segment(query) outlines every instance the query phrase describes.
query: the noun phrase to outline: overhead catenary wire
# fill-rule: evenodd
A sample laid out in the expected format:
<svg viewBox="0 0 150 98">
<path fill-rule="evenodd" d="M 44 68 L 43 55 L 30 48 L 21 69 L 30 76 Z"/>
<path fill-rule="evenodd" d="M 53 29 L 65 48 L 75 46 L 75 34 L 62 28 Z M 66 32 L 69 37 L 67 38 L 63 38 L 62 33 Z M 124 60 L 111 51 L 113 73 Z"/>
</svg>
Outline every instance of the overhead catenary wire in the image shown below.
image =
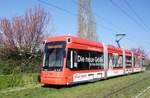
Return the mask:
<svg viewBox="0 0 150 98">
<path fill-rule="evenodd" d="M 146 24 L 145 23 L 139 14 L 137 14 L 137 12 L 135 10 L 130 4 L 127 0 L 123 0 L 128 7 L 136 17 L 139 21 L 142 25 L 143 24 L 144 27 L 148 30 L 150 30 L 149 26 Z"/>
<path fill-rule="evenodd" d="M 57 9 L 68 14 L 72 15 L 73 16 L 77 16 L 78 14 L 77 13 L 73 13 L 70 11 L 66 9 L 60 7 L 54 4 L 47 2 L 43 0 L 36 0 L 39 1 L 41 3 L 42 3 L 49 6 Z M 120 31 L 109 27 L 103 26 L 105 25 L 99 24 L 97 21 L 98 26 L 99 25 L 103 28 L 111 31 L 116 33 L 116 32 Z M 102 18 L 102 17 L 96 14 L 95 12 L 93 13 L 97 15 L 97 17 L 101 18 L 100 17 Z M 113 23 L 110 24 L 113 25 Z M 149 43 L 147 42 L 146 42 L 147 44 Z M 91 22 L 93 22 L 92 20 Z M 111 1 L 112 1 L 113 0 L 111 0 Z M 123 9 L 123 11 L 124 11 L 124 10 Z M 125 11 L 125 13 L 126 13 L 126 12 Z M 127 13 L 127 15 L 128 15 L 128 14 Z M 130 15 L 129 16 L 130 18 Z M 103 18 L 103 19 L 104 19 L 105 18 Z"/>
<path fill-rule="evenodd" d="M 64 12 L 73 16 L 77 16 L 78 14 L 77 13 L 73 13 L 70 11 L 66 9 L 60 7 L 56 5 L 43 0 L 36 0 L 39 1 L 41 3 L 45 4 L 52 7 Z M 109 30 L 113 32 L 117 32 L 116 33 L 121 31 L 108 27 L 104 26 L 105 25 L 99 24 L 97 21 L 96 23 L 102 27 L 103 28 Z M 101 19 L 106 20 L 105 18 L 101 16 L 96 14 L 96 12 L 92 13 Z M 111 22 L 108 22 L 113 26 L 115 25 Z M 75 2 L 73 2 L 77 4 L 79 3 Z M 91 22 L 93 22 L 92 20 Z M 94 22 L 94 23 L 95 23 L 96 22 Z M 117 27 L 117 29 L 118 29 L 118 28 Z"/>
<path fill-rule="evenodd" d="M 71 11 L 68 10 L 55 5 L 55 4 L 50 3 L 43 0 L 37 0 L 42 3 L 50 6 L 57 9 L 69 14 L 73 16 L 76 16 L 76 14 L 71 12 Z"/>
<path fill-rule="evenodd" d="M 57 9 L 68 14 L 72 15 L 72 16 L 77 16 L 78 14 L 77 13 L 72 13 L 72 12 L 66 9 L 60 7 L 54 4 L 47 2 L 43 0 L 36 0 L 39 1 L 39 2 Z M 96 22 L 96 24 L 100 25 L 103 28 L 107 30 L 109 30 L 114 32 L 118 32 L 116 29 L 111 28 L 101 24 L 100 23 Z M 92 23 L 93 21 L 91 21 Z M 95 23 L 95 22 L 94 22 Z"/>
<path fill-rule="evenodd" d="M 125 15 L 137 25 L 146 32 L 148 33 L 148 30 L 143 27 L 134 17 L 129 14 L 127 14 L 129 13 L 125 11 L 125 10 L 112 0 L 109 0 L 112 4 L 113 5 L 117 8 Z"/>
<path fill-rule="evenodd" d="M 107 23 L 110 23 L 113 27 L 117 28 L 116 32 L 118 32 L 118 33 L 122 31 L 123 30 L 117 30 L 121 28 L 116 27 L 115 24 L 109 21 L 107 21 Z M 92 13 L 99 18 L 100 19 L 101 19 L 106 22 L 106 21 L 107 20 L 103 17 L 99 15 L 95 12 Z M 73 2 L 74 3 L 79 4 L 76 0 L 72 0 Z M 145 43 L 150 44 L 148 42 Z M 112 29 L 111 31 L 113 31 Z M 125 0 L 125 1 L 126 1 L 127 0 Z M 84 8 L 84 7 L 83 6 L 83 8 Z M 125 32 L 124 31 L 124 33 L 125 33 Z"/>
<path fill-rule="evenodd" d="M 110 0 L 111 3 L 119 9 L 121 9 L 119 10 L 123 13 L 129 18 L 133 21 L 147 33 L 148 33 L 147 30 L 148 29 L 144 29 L 147 27 L 143 27 L 141 24 L 141 23 L 140 23 L 133 17 L 129 14 L 122 8 L 117 4 L 114 2 L 112 1 L 114 0 Z M 144 26 L 145 26 L 147 25 L 143 22 L 142 22 L 142 18 L 141 20 L 140 16 L 138 16 L 138 14 L 137 15 L 133 8 L 129 5 L 128 1 L 127 3 L 126 0 L 124 0 L 124 3 L 125 1 L 128 6 L 130 6 L 130 11 L 131 9 L 132 11 L 136 16 L 137 17 L 138 17 L 138 18 L 142 23 Z M 133 44 L 133 42 L 137 43 L 138 41 L 137 42 L 134 38 L 130 39 L 128 37 L 128 40 L 132 42 Z M 148 45 L 146 46 L 149 46 L 150 44 L 149 42 L 142 42 Z"/>
<path fill-rule="evenodd" d="M 106 19 L 103 17 L 99 15 L 95 12 L 92 13 L 100 19 L 105 20 L 106 23 Z M 120 29 L 114 25 L 114 23 L 107 21 L 109 23 L 114 27 L 118 29 Z M 76 0 L 72 0 L 73 3 L 78 4 L 79 4 Z M 137 43 L 137 41 L 135 40 L 130 41 L 132 40 L 129 41 Z M 148 45 L 150 44 L 148 42 L 144 42 Z M 116 30 L 116 32 L 120 32 L 120 30 Z M 112 29 L 111 31 L 113 31 Z M 126 1 L 127 0 L 125 0 L 125 1 Z M 83 8 L 84 8 L 84 7 L 83 6 Z M 128 16 L 128 13 L 127 14 Z M 130 16 L 129 15 L 129 17 L 130 17 Z M 136 21 L 136 20 L 135 19 L 135 21 Z M 139 23 L 138 22 L 138 24 L 139 24 Z M 125 33 L 125 32 L 124 31 L 124 33 Z M 128 39 L 129 39 L 129 38 L 128 37 Z"/>
<path fill-rule="evenodd" d="M 125 38 L 132 43 L 139 43 L 137 40 L 129 38 L 130 37 Z M 150 54 L 150 50 L 148 49 L 143 49 L 147 52 L 145 53 L 149 53 L 146 55 L 149 55 Z M 146 46 L 150 48 L 149 44 L 150 46 L 150 43 L 146 42 L 144 43 L 148 45 Z M 139 46 L 142 48 L 143 48 L 143 46 Z"/>
<path fill-rule="evenodd" d="M 109 20 L 101 16 L 101 15 L 98 15 L 97 13 L 93 11 L 93 14 L 98 18 L 99 18 L 100 20 L 105 21 L 105 23 L 107 23 L 111 25 L 115 28 L 115 30 L 110 30 L 114 32 L 115 31 L 115 32 L 121 32 L 122 30 L 120 30 L 120 28 L 118 27 L 113 23 L 107 20 Z M 73 3 L 79 5 L 79 2 L 76 1 L 76 0 L 72 0 Z M 86 9 L 84 7 L 81 8 Z M 116 30 L 117 29 L 117 30 Z"/>
<path fill-rule="evenodd" d="M 120 33 L 118 32 L 122 32 L 122 29 L 121 31 L 119 27 L 118 27 L 113 23 L 107 20 L 107 22 L 105 18 L 99 15 L 95 12 L 92 13 L 100 19 L 110 24 L 117 29 L 116 32 Z M 134 10 L 132 7 L 131 7 L 127 1 L 128 0 L 124 0 L 127 4 L 128 3 L 129 7 L 130 6 L 130 9 Z M 78 4 L 79 4 L 76 0 L 72 0 L 73 3 Z M 141 17 L 139 16 L 138 15 L 138 13 L 137 15 L 135 11 L 134 12 L 137 16 L 137 17 Z M 133 19 L 139 24 L 136 25 L 140 25 L 137 20 Z M 129 17 L 131 16 L 128 14 L 128 13 L 126 14 L 130 16 Z M 144 22 L 142 23 L 146 25 Z M 125 32 L 123 31 L 123 33 L 127 33 Z M 150 44 L 148 42 L 145 43 Z M 126 13 L 126 11 L 122 10 L 125 12 Z M 132 15 L 131 18 L 133 18 Z M 141 21 L 143 20 L 141 19 L 140 19 Z M 113 31 L 112 29 L 111 31 Z M 112 1 L 113 0 L 111 0 L 111 1 Z M 83 8 L 84 8 L 84 7 L 83 6 Z"/>
</svg>

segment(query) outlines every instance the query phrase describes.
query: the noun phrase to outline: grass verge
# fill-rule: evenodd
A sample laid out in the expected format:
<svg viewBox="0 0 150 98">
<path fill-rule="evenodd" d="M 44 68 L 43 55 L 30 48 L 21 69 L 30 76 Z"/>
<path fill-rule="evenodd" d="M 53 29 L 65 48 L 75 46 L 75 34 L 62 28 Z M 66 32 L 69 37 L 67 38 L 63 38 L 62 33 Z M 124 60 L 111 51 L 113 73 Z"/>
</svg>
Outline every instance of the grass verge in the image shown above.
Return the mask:
<svg viewBox="0 0 150 98">
<path fill-rule="evenodd" d="M 0 89 L 4 89 L 12 87 L 22 86 L 30 84 L 38 83 L 38 77 L 37 79 L 38 75 L 37 73 L 27 73 L 25 74 L 18 74 L 4 75 L 0 75 Z"/>
<path fill-rule="evenodd" d="M 28 89 L 24 89 L 19 91 L 10 92 L 6 93 L 0 93 L 0 98 L 133 98 L 142 91 L 149 86 L 150 86 L 150 72 L 145 72 L 143 73 L 139 73 L 125 76 L 113 78 L 92 83 L 89 83 L 72 86 L 60 88 L 59 89 L 52 87 L 41 87 L 43 86 L 37 87 L 32 87 Z"/>
</svg>

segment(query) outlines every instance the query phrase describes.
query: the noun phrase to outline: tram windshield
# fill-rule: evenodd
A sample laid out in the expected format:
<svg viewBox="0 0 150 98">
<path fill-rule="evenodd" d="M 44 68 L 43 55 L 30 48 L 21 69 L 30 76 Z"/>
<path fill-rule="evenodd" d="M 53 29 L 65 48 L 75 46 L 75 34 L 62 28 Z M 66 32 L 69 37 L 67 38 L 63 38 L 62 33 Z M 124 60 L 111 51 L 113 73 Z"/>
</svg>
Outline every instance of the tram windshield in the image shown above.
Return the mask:
<svg viewBox="0 0 150 98">
<path fill-rule="evenodd" d="M 49 71 L 62 71 L 63 65 L 64 65 L 63 62 L 64 64 L 65 49 L 65 42 L 49 42 L 51 43 L 46 43 L 45 48 L 45 53 L 44 58 L 43 69 L 47 69 Z"/>
</svg>

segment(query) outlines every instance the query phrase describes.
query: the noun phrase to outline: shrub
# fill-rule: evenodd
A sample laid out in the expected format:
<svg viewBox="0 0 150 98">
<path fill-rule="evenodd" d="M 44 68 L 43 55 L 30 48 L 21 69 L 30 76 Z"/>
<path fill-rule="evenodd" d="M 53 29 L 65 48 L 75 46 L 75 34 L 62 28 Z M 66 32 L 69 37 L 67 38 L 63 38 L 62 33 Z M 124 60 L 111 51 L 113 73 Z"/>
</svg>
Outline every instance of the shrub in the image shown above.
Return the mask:
<svg viewBox="0 0 150 98">
<path fill-rule="evenodd" d="M 24 52 L 20 53 L 21 52 L 11 52 L 7 50 L 9 49 L 4 48 L 0 48 L 0 74 L 10 74 L 25 73 L 39 72 L 40 70 L 40 68 L 42 60 L 41 57 L 42 59 L 42 53 L 40 51 L 37 53 L 33 55 L 34 54 Z"/>
</svg>

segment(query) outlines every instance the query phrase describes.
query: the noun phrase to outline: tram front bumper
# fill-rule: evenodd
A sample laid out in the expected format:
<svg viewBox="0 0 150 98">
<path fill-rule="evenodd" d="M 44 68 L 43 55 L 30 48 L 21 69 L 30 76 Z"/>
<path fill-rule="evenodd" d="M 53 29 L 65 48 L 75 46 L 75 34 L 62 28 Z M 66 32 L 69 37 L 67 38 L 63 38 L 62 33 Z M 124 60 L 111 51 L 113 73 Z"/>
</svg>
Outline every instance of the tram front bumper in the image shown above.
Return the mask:
<svg viewBox="0 0 150 98">
<path fill-rule="evenodd" d="M 41 75 L 41 83 L 45 84 L 56 85 L 66 85 L 67 83 L 67 77 L 63 76 L 64 75 L 60 72 L 50 73 L 52 72 L 42 72 Z"/>
</svg>

